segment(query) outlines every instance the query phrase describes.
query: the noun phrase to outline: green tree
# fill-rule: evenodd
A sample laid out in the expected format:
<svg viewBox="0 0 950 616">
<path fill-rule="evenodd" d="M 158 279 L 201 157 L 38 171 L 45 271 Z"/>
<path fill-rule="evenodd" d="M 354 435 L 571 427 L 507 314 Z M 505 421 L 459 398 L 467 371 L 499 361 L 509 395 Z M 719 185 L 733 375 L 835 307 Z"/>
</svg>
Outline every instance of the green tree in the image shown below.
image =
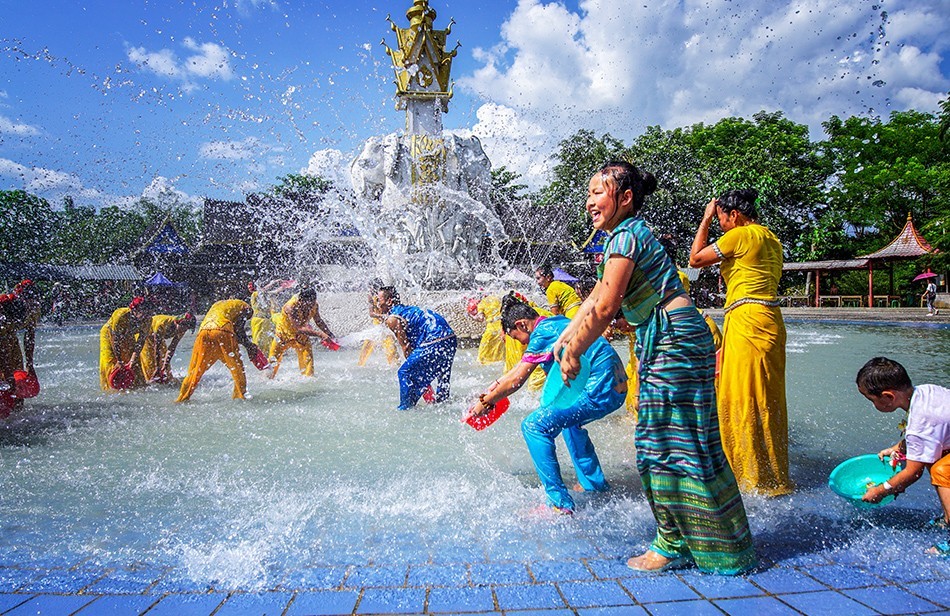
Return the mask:
<svg viewBox="0 0 950 616">
<path fill-rule="evenodd" d="M 934 115 L 913 111 L 893 112 L 886 122 L 878 118 L 853 117 L 843 120 L 835 116 L 823 124 L 828 137 L 820 146 L 835 170 L 828 183 L 827 198 L 830 206 L 842 214 L 854 232 L 856 253 L 880 248 L 903 227 L 909 212 L 920 226 L 950 210 L 950 145 L 938 137 L 940 129 Z"/>
<path fill-rule="evenodd" d="M 592 227 L 584 209 L 590 178 L 603 164 L 611 160 L 626 159 L 629 155 L 628 149 L 618 140 L 608 134 L 598 138 L 591 130 L 580 130 L 572 136 L 560 142 L 558 150 L 553 157 L 552 181 L 538 193 L 538 206 L 550 208 L 552 216 L 568 225 L 572 240 L 579 245 L 589 236 Z"/>
<path fill-rule="evenodd" d="M 3 240 L 0 244 L 0 262 L 44 262 L 49 258 L 51 247 L 50 239 L 58 223 L 57 217 L 50 205 L 46 200 L 21 190 L 0 191 L 0 236 Z"/>
</svg>

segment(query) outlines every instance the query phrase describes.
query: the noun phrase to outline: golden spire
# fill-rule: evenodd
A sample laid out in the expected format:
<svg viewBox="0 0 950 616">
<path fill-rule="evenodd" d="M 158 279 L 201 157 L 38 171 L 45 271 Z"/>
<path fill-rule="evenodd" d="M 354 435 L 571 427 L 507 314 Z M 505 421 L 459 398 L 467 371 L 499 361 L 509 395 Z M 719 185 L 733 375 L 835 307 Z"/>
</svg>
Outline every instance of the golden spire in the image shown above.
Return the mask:
<svg viewBox="0 0 950 616">
<path fill-rule="evenodd" d="M 410 23 L 408 28 L 400 28 L 388 17 L 392 30 L 396 32 L 398 46 L 393 50 L 383 41 L 387 53 L 392 59 L 397 89 L 397 109 L 406 109 L 408 99 L 439 100 L 443 112 L 447 110 L 452 91 L 450 74 L 452 59 L 456 56 L 459 43 L 450 51 L 446 50 L 446 40 L 451 31 L 452 19 L 445 30 L 435 30 L 433 26 L 437 11 L 429 7 L 428 0 L 414 0 L 406 15 Z"/>
</svg>

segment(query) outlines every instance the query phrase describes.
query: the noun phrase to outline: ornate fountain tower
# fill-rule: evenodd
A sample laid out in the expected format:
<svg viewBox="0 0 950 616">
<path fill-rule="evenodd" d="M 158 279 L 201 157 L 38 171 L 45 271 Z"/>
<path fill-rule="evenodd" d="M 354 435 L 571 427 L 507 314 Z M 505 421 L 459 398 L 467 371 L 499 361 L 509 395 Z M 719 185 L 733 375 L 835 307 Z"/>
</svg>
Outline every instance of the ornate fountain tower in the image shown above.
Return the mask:
<svg viewBox="0 0 950 616">
<path fill-rule="evenodd" d="M 428 0 L 415 0 L 406 15 L 410 23 L 408 28 L 400 28 L 387 16 L 392 30 L 396 32 L 398 46 L 396 50 L 383 43 L 393 63 L 396 88 L 396 108 L 406 112 L 406 134 L 408 138 L 412 163 L 412 185 L 419 186 L 442 183 L 445 179 L 446 149 L 442 135 L 442 114 L 448 111 L 448 103 L 453 95 L 450 76 L 452 60 L 456 55 L 460 42 L 450 51 L 446 49 L 446 40 L 455 21 L 451 20 L 445 30 L 433 29 L 436 11 L 428 6 Z"/>
</svg>

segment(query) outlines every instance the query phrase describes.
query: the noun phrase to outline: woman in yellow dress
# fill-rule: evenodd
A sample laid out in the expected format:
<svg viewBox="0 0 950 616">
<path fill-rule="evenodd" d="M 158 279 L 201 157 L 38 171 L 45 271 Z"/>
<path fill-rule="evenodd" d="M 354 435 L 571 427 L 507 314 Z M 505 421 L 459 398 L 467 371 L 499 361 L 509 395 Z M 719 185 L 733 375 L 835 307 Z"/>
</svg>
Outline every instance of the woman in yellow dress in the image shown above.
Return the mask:
<svg viewBox="0 0 950 616">
<path fill-rule="evenodd" d="M 274 378 L 279 370 L 284 353 L 293 348 L 297 353 L 300 372 L 305 376 L 313 376 L 314 370 L 311 338 L 319 338 L 322 343 L 331 343 L 334 337 L 320 315 L 315 289 L 307 288 L 294 295 L 285 303 L 280 312 L 272 316 L 276 326 L 275 337 L 271 344 L 269 356 L 271 368 L 267 378 Z"/>
<path fill-rule="evenodd" d="M 170 315 L 154 315 L 151 320 L 151 336 L 142 349 L 140 360 L 143 376 L 147 383 L 151 382 L 168 383 L 177 381 L 171 371 L 171 362 L 178 344 L 188 330 L 194 330 L 196 326 L 196 319 L 190 312 L 180 316 Z"/>
<path fill-rule="evenodd" d="M 363 341 L 357 366 L 364 366 L 375 349 L 377 345 L 382 345 L 389 366 L 395 366 L 399 361 L 399 356 L 396 347 L 396 340 L 387 332 L 386 334 L 374 339 L 367 339 Z M 380 312 L 377 294 L 380 288 L 384 286 L 380 279 L 374 279 L 371 284 L 368 297 L 369 311 L 373 325 L 385 329 L 382 320 L 374 315 Z"/>
<path fill-rule="evenodd" d="M 693 243 L 690 256 L 690 266 L 705 267 L 720 263 L 721 274 L 727 286 L 721 369 L 718 381 L 718 410 L 723 446 L 741 489 L 771 496 L 787 495 L 793 490 L 788 463 L 788 424 L 785 384 L 785 355 L 786 333 L 777 295 L 783 264 L 782 246 L 775 234 L 757 222 L 758 215 L 755 206 L 758 193 L 753 190 L 733 190 L 709 202 Z M 715 216 L 725 234 L 714 243 L 707 246 L 709 226 Z"/>
<path fill-rule="evenodd" d="M 474 311 L 469 313 L 476 321 L 485 323 L 485 329 L 481 338 L 478 351 L 478 360 L 482 365 L 505 361 L 505 336 L 501 323 L 501 299 L 493 295 L 486 295 L 473 305 Z"/>
<path fill-rule="evenodd" d="M 118 366 L 122 364 L 133 370 L 136 377 L 134 386 L 141 386 L 145 383 L 140 364 L 140 356 L 142 349 L 151 335 L 151 318 L 153 311 L 151 304 L 141 297 L 135 297 L 128 306 L 116 309 L 100 331 L 100 386 L 103 391 L 114 391 L 109 382 L 109 375 Z"/>
<path fill-rule="evenodd" d="M 274 303 L 271 293 L 282 281 L 274 280 L 258 290 L 254 282 L 247 283 L 250 294 L 250 305 L 252 309 L 252 316 L 250 320 L 252 342 L 261 349 L 269 350 L 274 337 L 275 325 L 272 319 L 272 315 L 277 307 Z"/>
</svg>

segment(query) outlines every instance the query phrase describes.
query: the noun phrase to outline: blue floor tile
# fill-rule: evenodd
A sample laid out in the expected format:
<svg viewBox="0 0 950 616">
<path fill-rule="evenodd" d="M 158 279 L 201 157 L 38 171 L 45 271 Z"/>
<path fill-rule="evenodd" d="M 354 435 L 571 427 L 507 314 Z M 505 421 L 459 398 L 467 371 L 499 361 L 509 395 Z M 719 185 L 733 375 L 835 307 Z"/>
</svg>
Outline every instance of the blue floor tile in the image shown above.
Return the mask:
<svg viewBox="0 0 950 616">
<path fill-rule="evenodd" d="M 881 588 L 872 588 L 841 591 L 847 596 L 873 608 L 877 611 L 886 614 L 913 613 L 939 610 L 940 606 L 915 596 L 902 589 L 895 587 L 885 587 Z M 950 596 L 950 586 L 946 586 L 946 594 Z"/>
<path fill-rule="evenodd" d="M 358 589 L 366 587 L 405 587 L 408 574 L 408 565 L 400 566 L 384 566 L 376 567 L 370 566 L 358 567 L 350 571 L 344 583 L 344 587 Z"/>
<path fill-rule="evenodd" d="M 588 565 L 593 571 L 596 577 L 602 579 L 628 578 L 642 575 L 626 566 L 626 559 L 622 560 L 615 559 L 605 560 L 592 559 L 588 561 Z"/>
<path fill-rule="evenodd" d="M 202 582 L 198 582 L 188 579 L 183 579 L 174 575 L 169 575 L 164 578 L 160 579 L 155 586 L 150 589 L 150 593 L 155 594 L 172 593 L 176 594 L 183 593 L 206 593 L 212 589 L 209 584 Z"/>
<path fill-rule="evenodd" d="M 429 591 L 428 612 L 437 613 L 481 612 L 493 610 L 495 606 L 491 589 L 486 587 L 464 587 L 460 588 L 434 588 Z"/>
<path fill-rule="evenodd" d="M 702 616 L 722 616 L 722 611 L 709 602 L 702 600 L 696 601 L 688 601 L 650 604 L 647 608 L 652 615 L 657 616 L 681 616 L 685 615 Z"/>
<path fill-rule="evenodd" d="M 210 594 L 180 594 L 170 595 L 162 598 L 156 606 L 149 610 L 148 616 L 181 616 L 185 614 L 192 616 L 198 616 L 211 613 L 226 599 L 226 595 L 222 593 L 212 593 Z"/>
<path fill-rule="evenodd" d="M 18 594 L 0 594 L 0 614 L 19 605 L 32 598 L 34 595 Z"/>
<path fill-rule="evenodd" d="M 827 587 L 797 570 L 783 567 L 777 567 L 749 576 L 748 579 L 772 594 L 782 594 L 800 592 L 809 592 L 827 590 Z"/>
<path fill-rule="evenodd" d="M 528 573 L 526 565 L 519 563 L 481 563 L 470 565 L 472 583 L 485 585 L 492 584 L 526 584 L 532 581 Z"/>
<path fill-rule="evenodd" d="M 102 571 L 71 571 L 56 570 L 41 578 L 21 588 L 19 592 L 54 593 L 75 593 L 94 583 L 103 575 Z"/>
<path fill-rule="evenodd" d="M 647 616 L 648 612 L 641 606 L 620 606 L 616 607 L 609 607 L 587 608 L 577 610 L 578 616 Z"/>
<path fill-rule="evenodd" d="M 358 592 L 352 591 L 311 591 L 298 593 L 287 611 L 286 616 L 335 616 L 352 614 L 358 598 Z"/>
<path fill-rule="evenodd" d="M 672 576 L 656 576 L 648 577 L 644 576 L 638 578 L 621 581 L 622 585 L 631 592 L 636 600 L 642 603 L 663 602 L 696 599 L 700 598 L 698 594 L 677 578 Z"/>
<path fill-rule="evenodd" d="M 911 584 L 904 586 L 908 591 L 946 608 L 950 608 L 950 581 L 942 580 Z"/>
<path fill-rule="evenodd" d="M 79 616 L 101 616 L 134 615 L 141 614 L 158 601 L 158 597 L 141 595 L 127 595 L 111 595 L 103 596 L 84 607 L 78 612 Z"/>
<path fill-rule="evenodd" d="M 459 563 L 477 563 L 486 561 L 486 555 L 484 549 L 480 547 L 469 546 L 471 547 L 454 547 L 446 549 L 440 549 L 432 556 L 432 562 L 436 564 Z"/>
<path fill-rule="evenodd" d="M 144 568 L 137 570 L 121 569 L 116 571 L 112 571 L 85 590 L 85 594 L 140 594 L 145 592 L 165 574 L 163 570 L 151 568 Z"/>
<path fill-rule="evenodd" d="M 750 597 L 752 598 L 729 599 L 714 600 L 714 604 L 732 616 L 759 616 L 765 614 L 770 616 L 797 615 L 797 611 L 784 604 L 775 598 L 769 597 Z"/>
<path fill-rule="evenodd" d="M 93 601 L 96 597 L 73 595 L 69 596 L 57 595 L 39 595 L 28 602 L 20 605 L 6 613 L 12 616 L 60 616 L 73 613 Z"/>
<path fill-rule="evenodd" d="M 824 592 L 807 593 L 786 595 L 782 596 L 782 601 L 808 616 L 859 616 L 876 614 L 876 612 L 860 604 L 845 596 L 833 591 L 822 591 Z"/>
<path fill-rule="evenodd" d="M 742 577 L 735 577 L 703 574 L 697 573 L 692 573 L 679 576 L 683 581 L 703 596 L 710 599 L 747 597 L 765 595 L 764 591 L 758 588 Z"/>
<path fill-rule="evenodd" d="M 499 606 L 503 610 L 525 610 L 558 608 L 565 607 L 564 602 L 554 586 L 549 584 L 539 584 L 524 586 L 500 586 L 495 588 L 495 592 Z"/>
<path fill-rule="evenodd" d="M 295 571 L 289 575 L 281 582 L 280 587 L 290 590 L 329 590 L 338 588 L 342 585 L 347 573 L 346 567 L 315 567 Z"/>
<path fill-rule="evenodd" d="M 541 582 L 584 581 L 588 581 L 593 579 L 593 574 L 583 563 L 575 561 L 570 562 L 548 561 L 530 563 L 530 569 L 533 574 L 536 581 Z"/>
<path fill-rule="evenodd" d="M 230 596 L 214 615 L 218 616 L 279 616 L 283 613 L 293 596 L 290 592 L 263 592 L 261 593 L 236 593 Z"/>
<path fill-rule="evenodd" d="M 425 589 L 417 588 L 407 589 L 366 589 L 359 603 L 357 613 L 362 614 L 388 613 L 413 614 L 423 612 L 426 593 Z"/>
<path fill-rule="evenodd" d="M 0 592 L 13 592 L 20 588 L 28 585 L 44 575 L 46 573 L 36 570 L 30 569 L 8 568 L 0 568 Z"/>
<path fill-rule="evenodd" d="M 819 581 L 835 589 L 843 589 L 873 586 L 880 586 L 886 584 L 883 580 L 869 573 L 848 565 L 828 565 L 830 566 L 814 567 L 806 570 L 807 574 L 815 578 Z"/>
<path fill-rule="evenodd" d="M 628 593 L 615 581 L 597 581 L 595 582 L 564 582 L 557 584 L 569 606 L 577 608 L 582 607 L 613 606 L 631 605 L 635 603 Z"/>
<path fill-rule="evenodd" d="M 468 568 L 465 564 L 455 564 L 451 565 L 422 565 L 410 567 L 408 581 L 409 587 L 424 586 L 461 586 L 469 583 Z"/>
</svg>

